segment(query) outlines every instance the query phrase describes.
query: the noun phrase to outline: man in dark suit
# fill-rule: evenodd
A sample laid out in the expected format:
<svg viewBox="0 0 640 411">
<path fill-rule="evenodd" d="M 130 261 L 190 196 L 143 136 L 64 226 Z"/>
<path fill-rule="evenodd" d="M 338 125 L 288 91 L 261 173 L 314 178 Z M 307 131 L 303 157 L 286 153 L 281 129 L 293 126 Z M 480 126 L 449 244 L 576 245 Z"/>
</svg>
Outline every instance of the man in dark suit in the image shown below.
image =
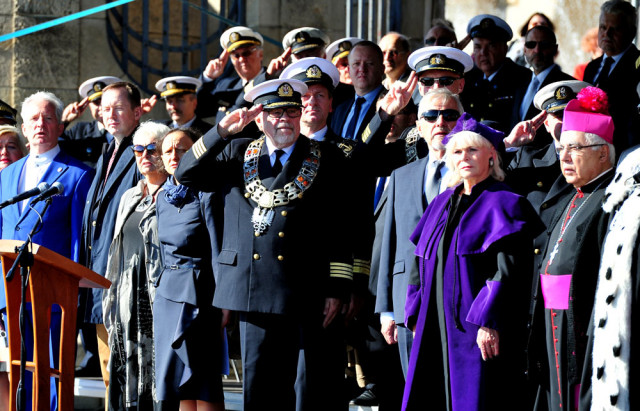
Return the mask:
<svg viewBox="0 0 640 411">
<path fill-rule="evenodd" d="M 59 143 L 63 150 L 91 167 L 95 166 L 103 151 L 113 138 L 106 130 L 101 119 L 100 109 L 102 90 L 108 85 L 123 80 L 112 76 L 101 76 L 89 79 L 80 85 L 78 90 L 82 100 L 70 104 L 64 109 L 62 119 L 66 127 L 81 115 L 88 107 L 94 120 L 87 122 L 77 122 L 71 127 L 66 129 L 60 139 Z"/>
<path fill-rule="evenodd" d="M 339 312 L 351 289 L 352 279 L 351 255 L 341 217 L 343 213 L 343 155 L 329 145 L 323 145 L 300 135 L 301 96 L 308 89 L 303 82 L 291 79 L 265 81 L 244 96 L 254 107 L 232 112 L 199 140 L 182 158 L 175 177 L 182 183 L 203 191 L 215 191 L 224 197 L 224 234 L 218 259 L 214 305 L 223 309 L 238 311 L 240 322 L 244 378 L 243 383 L 244 410 L 261 409 L 347 409 L 341 387 L 344 377 L 344 349 Z M 257 139 L 230 138 L 255 118 L 265 135 Z"/>
<path fill-rule="evenodd" d="M 202 135 L 206 133 L 212 126 L 195 115 L 198 102 L 196 96 L 196 89 L 201 86 L 202 82 L 195 78 L 184 76 L 174 76 L 161 79 L 156 84 L 156 89 L 160 92 L 161 99 L 165 100 L 167 111 L 171 119 L 162 122 L 171 128 L 191 128 L 197 131 Z"/>
<path fill-rule="evenodd" d="M 555 33 L 547 26 L 535 26 L 525 35 L 524 54 L 527 61 L 533 70 L 529 86 L 517 88 L 514 100 L 511 129 L 517 122 L 534 118 L 541 111 L 534 106 L 534 98 L 537 92 L 547 85 L 559 81 L 574 80 L 573 77 L 561 71 L 560 67 L 553 62 L 558 52 Z M 552 140 L 550 135 L 544 129 L 540 129 L 531 145 L 541 147 L 548 145 Z"/>
<path fill-rule="evenodd" d="M 619 156 L 627 148 L 639 143 L 640 118 L 638 114 L 637 107 L 640 101 L 635 89 L 640 80 L 640 52 L 632 42 L 636 35 L 637 27 L 637 11 L 629 2 L 621 0 L 611 0 L 602 4 L 599 21 L 598 40 L 599 47 L 604 51 L 604 55 L 590 62 L 585 69 L 584 80 L 602 89 L 607 93 L 609 100 L 609 110 L 615 126 L 614 137 L 614 145 Z"/>
<path fill-rule="evenodd" d="M 263 37 L 252 29 L 242 26 L 228 28 L 222 35 L 220 41 L 223 51 L 220 57 L 210 61 L 201 76 L 202 86 L 197 93 L 198 105 L 195 113 L 201 118 L 216 117 L 215 123 L 219 122 L 227 113 L 241 107 L 250 107 L 250 103 L 244 99 L 245 91 L 265 80 L 265 70 L 263 66 Z M 225 75 L 227 63 L 230 58 L 233 69 L 232 73 Z M 256 132 L 255 126 L 251 126 L 247 131 Z"/>
<path fill-rule="evenodd" d="M 531 77 L 530 70 L 516 64 L 506 57 L 508 48 L 507 43 L 513 36 L 512 30 L 506 22 L 498 17 L 486 14 L 482 14 L 471 19 L 467 27 L 467 31 L 473 42 L 473 55 L 475 67 L 465 75 L 465 89 L 461 96 L 465 110 L 479 121 L 488 120 L 495 121 L 500 131 L 508 132 L 513 121 L 512 116 L 515 93 L 519 88 L 527 87 Z"/>
<path fill-rule="evenodd" d="M 348 56 L 350 76 L 355 90 L 354 98 L 346 101 L 337 107 L 331 121 L 331 129 L 338 135 L 349 140 L 366 141 L 372 132 L 366 130 L 369 123 L 376 113 L 376 102 L 385 90 L 381 83 L 384 77 L 383 55 L 379 45 L 369 41 L 361 41 L 353 46 Z"/>
<path fill-rule="evenodd" d="M 101 155 L 96 168 L 96 174 L 88 194 L 83 217 L 83 242 L 81 250 L 81 262 L 89 268 L 101 275 L 105 275 L 109 249 L 111 244 L 118 207 L 122 194 L 137 183 L 141 176 L 136 166 L 133 152 L 130 147 L 132 143 L 132 135 L 138 126 L 142 112 L 139 90 L 132 84 L 125 82 L 117 82 L 106 87 L 103 91 L 101 106 L 102 118 L 106 129 L 114 138 L 106 152 Z M 102 322 L 102 290 L 86 290 L 86 300 L 80 302 L 85 304 L 84 322 L 97 325 L 99 350 L 103 379 L 108 387 L 108 374 L 106 366 L 109 356 L 106 331 Z"/>
<path fill-rule="evenodd" d="M 45 201 L 30 206 L 31 198 L 8 206 L 1 211 L 0 216 L 1 237 L 5 239 L 26 240 L 32 228 L 41 219 L 41 229 L 33 236 L 32 241 L 77 262 L 81 243 L 82 209 L 94 174 L 92 169 L 64 152 L 58 144 L 58 139 L 64 128 L 61 119 L 64 105 L 54 94 L 47 92 L 38 92 L 26 98 L 22 105 L 21 115 L 23 120 L 22 131 L 29 144 L 29 155 L 6 167 L 0 175 L 0 200 L 4 201 L 34 187 L 43 182 L 50 184 L 58 182 L 64 186 L 64 192 L 51 198 L 51 204 L 43 214 Z M 57 306 L 51 309 L 51 334 L 53 367 L 58 368 L 61 311 Z M 32 324 L 27 326 L 26 339 L 28 360 L 30 361 L 33 353 Z M 26 409 L 31 409 L 31 378 L 27 378 L 26 385 L 28 391 Z M 5 301 L 4 281 L 0 281 L 0 309 L 4 309 Z M 52 379 L 52 398 L 56 397 L 56 379 Z M 25 321 L 31 322 L 30 309 Z"/>
<path fill-rule="evenodd" d="M 417 260 L 414 254 L 415 247 L 409 239 L 426 208 L 430 200 L 444 188 L 440 183 L 444 174 L 443 163 L 444 147 L 441 141 L 453 128 L 463 111 L 459 98 L 445 88 L 431 91 L 422 98 L 419 106 L 417 128 L 428 147 L 428 155 L 394 171 L 391 175 L 386 191 L 388 196 L 383 230 L 376 233 L 376 239 L 380 237 L 381 241 L 377 288 L 377 297 L 375 311 L 380 314 L 381 330 L 388 344 L 398 344 L 403 372 L 406 373 L 412 340 L 412 332 L 404 327 L 404 309 L 408 280 L 411 273 L 418 271 Z"/>
</svg>

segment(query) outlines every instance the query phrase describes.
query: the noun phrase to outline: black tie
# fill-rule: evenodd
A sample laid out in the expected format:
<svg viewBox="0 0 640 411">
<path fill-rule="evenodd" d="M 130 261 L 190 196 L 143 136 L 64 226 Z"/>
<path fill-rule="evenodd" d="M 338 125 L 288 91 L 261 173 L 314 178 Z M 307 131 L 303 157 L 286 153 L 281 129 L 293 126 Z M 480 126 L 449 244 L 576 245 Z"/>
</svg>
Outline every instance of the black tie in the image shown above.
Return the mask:
<svg viewBox="0 0 640 411">
<path fill-rule="evenodd" d="M 356 128 L 361 110 L 362 105 L 365 101 L 365 97 L 357 97 L 355 103 L 354 113 L 350 123 L 346 132 L 345 139 L 356 140 L 355 132 L 356 134 Z"/>
<path fill-rule="evenodd" d="M 598 87 L 600 87 L 606 83 L 608 79 L 612 64 L 614 63 L 614 59 L 611 57 L 606 57 L 604 63 L 604 65 L 602 69 L 599 74 L 598 78 L 595 84 Z"/>
<path fill-rule="evenodd" d="M 280 158 L 284 153 L 284 151 L 280 149 L 276 150 L 275 151 L 275 155 L 276 155 L 274 163 L 272 167 L 272 176 L 275 177 L 282 171 L 283 167 L 282 162 L 281 164 Z"/>
</svg>

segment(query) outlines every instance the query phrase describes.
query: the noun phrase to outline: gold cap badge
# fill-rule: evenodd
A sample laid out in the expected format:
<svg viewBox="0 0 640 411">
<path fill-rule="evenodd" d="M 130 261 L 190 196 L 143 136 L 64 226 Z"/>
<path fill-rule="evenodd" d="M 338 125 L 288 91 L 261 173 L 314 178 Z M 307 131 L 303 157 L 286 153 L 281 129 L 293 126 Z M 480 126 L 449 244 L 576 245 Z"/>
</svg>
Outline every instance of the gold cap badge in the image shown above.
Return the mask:
<svg viewBox="0 0 640 411">
<path fill-rule="evenodd" d="M 293 96 L 293 88 L 288 83 L 284 83 L 278 88 L 277 92 L 279 97 L 289 97 Z"/>
</svg>

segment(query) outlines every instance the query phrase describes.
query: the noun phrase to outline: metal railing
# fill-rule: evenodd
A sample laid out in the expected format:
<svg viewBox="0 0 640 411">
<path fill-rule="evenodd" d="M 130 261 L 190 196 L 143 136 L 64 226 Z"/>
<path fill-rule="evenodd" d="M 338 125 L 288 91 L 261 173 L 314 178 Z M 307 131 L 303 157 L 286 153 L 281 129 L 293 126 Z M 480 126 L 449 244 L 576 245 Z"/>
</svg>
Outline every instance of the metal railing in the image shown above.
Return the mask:
<svg viewBox="0 0 640 411">
<path fill-rule="evenodd" d="M 156 7 L 160 0 L 141 0 L 141 19 L 132 22 L 131 6 L 126 5 L 108 10 L 106 22 L 109 47 L 122 71 L 144 92 L 151 94 L 155 93 L 154 84 L 149 84 L 150 75 L 154 75 L 160 78 L 175 75 L 198 76 L 206 66 L 209 60 L 208 48 L 211 43 L 216 44 L 224 30 L 230 25 L 245 24 L 244 0 L 221 1 L 219 13 L 214 13 L 210 8 L 207 0 L 182 0 L 180 27 L 171 27 L 171 3 L 177 0 L 161 0 L 162 6 Z M 162 24 L 160 40 L 155 41 L 150 38 L 150 19 L 159 17 L 160 12 Z M 195 41 L 189 41 L 189 27 L 195 23 L 199 23 L 199 35 Z M 189 11 L 192 7 L 200 11 L 199 19 L 189 18 Z M 213 33 L 209 34 L 212 18 L 218 20 L 218 27 Z M 172 44 L 171 39 L 172 35 L 179 38 L 180 45 Z M 160 58 L 150 58 L 152 51 L 156 57 L 159 52 Z M 219 44 L 215 49 L 220 52 Z M 196 59 L 198 64 L 191 63 Z M 170 63 L 174 69 L 170 70 Z"/>
</svg>

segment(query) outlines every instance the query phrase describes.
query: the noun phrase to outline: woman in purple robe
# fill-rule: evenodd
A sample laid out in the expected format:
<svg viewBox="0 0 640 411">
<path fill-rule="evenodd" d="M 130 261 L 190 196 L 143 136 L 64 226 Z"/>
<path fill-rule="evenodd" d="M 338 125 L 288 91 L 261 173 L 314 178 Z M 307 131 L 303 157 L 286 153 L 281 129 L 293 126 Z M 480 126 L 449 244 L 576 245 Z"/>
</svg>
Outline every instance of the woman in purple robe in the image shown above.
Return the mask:
<svg viewBox="0 0 640 411">
<path fill-rule="evenodd" d="M 511 191 L 502 181 L 504 177 L 497 150 L 502 142 L 503 134 L 477 122 L 465 113 L 454 129 L 445 139 L 450 188 L 431 202 L 412 236 L 420 266 L 420 276 L 410 280 L 406 305 L 406 325 L 415 331 L 403 401 L 403 409 L 456 410 L 481 410 L 526 409 L 524 337 L 525 333 L 530 283 L 531 247 L 533 236 L 542 230 L 541 222 L 527 200 Z"/>
</svg>

